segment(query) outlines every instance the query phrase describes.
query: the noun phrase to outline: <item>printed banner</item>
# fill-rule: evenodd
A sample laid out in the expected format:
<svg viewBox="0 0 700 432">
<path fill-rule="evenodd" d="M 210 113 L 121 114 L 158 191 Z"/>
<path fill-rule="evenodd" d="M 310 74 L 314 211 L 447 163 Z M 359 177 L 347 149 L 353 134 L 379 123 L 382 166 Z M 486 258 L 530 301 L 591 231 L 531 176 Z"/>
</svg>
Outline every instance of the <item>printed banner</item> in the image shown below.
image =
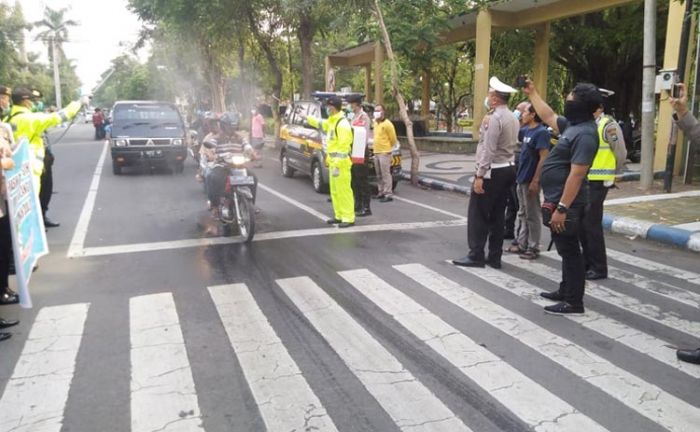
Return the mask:
<svg viewBox="0 0 700 432">
<path fill-rule="evenodd" d="M 38 194 L 33 179 L 30 151 L 28 139 L 23 137 L 14 151 L 13 156 L 15 167 L 11 170 L 5 170 L 5 178 L 10 219 L 18 291 L 20 299 L 20 305 L 25 308 L 32 308 L 28 286 L 32 271 L 39 258 L 48 253 L 48 246 Z"/>
</svg>

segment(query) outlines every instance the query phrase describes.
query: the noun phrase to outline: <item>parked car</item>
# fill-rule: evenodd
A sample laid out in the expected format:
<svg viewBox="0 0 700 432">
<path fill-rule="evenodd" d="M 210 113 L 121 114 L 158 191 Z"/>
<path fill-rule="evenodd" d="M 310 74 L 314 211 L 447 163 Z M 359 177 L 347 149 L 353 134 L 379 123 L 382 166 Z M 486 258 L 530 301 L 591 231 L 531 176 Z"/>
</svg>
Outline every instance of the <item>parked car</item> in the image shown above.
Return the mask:
<svg viewBox="0 0 700 432">
<path fill-rule="evenodd" d="M 329 189 L 329 170 L 325 163 L 325 154 L 323 148 L 323 141 L 324 137 L 321 131 L 308 125 L 305 118 L 310 115 L 324 119 L 328 117 L 325 107 L 325 101 L 332 96 L 338 96 L 345 100 L 356 93 L 345 93 L 317 92 L 312 95 L 314 99 L 295 102 L 289 105 L 286 111 L 280 133 L 281 146 L 280 157 L 282 176 L 291 177 L 297 172 L 310 176 L 314 190 L 319 193 L 326 193 Z M 391 170 L 393 178 L 393 187 L 395 188 L 400 177 L 401 171 L 401 158 L 400 147 L 397 143 L 392 150 L 392 161 Z M 371 136 L 369 140 L 370 154 L 369 166 L 370 170 L 370 183 L 376 188 L 377 180 L 374 168 L 374 158 L 371 151 L 373 143 Z M 369 104 L 364 104 L 363 109 L 371 115 L 374 108 Z"/>
<path fill-rule="evenodd" d="M 113 174 L 120 175 L 124 166 L 144 166 L 151 167 L 159 165 L 169 167 L 179 174 L 184 170 L 184 164 L 187 154 L 187 132 L 185 125 L 176 105 L 168 102 L 148 101 L 117 101 L 112 108 L 111 115 L 112 122 L 109 137 L 111 148 Z"/>
</svg>

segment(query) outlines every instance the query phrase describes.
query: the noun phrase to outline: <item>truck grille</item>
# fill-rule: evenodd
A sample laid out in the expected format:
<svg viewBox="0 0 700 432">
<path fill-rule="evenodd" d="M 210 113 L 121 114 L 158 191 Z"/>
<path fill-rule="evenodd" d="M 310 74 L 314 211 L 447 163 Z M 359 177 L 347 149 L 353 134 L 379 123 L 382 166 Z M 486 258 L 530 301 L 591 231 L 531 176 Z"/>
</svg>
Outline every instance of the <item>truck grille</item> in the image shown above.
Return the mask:
<svg viewBox="0 0 700 432">
<path fill-rule="evenodd" d="M 169 138 L 157 138 L 151 139 L 143 138 L 143 139 L 140 138 L 136 139 L 129 139 L 129 145 L 134 146 L 144 146 L 149 145 L 149 141 L 151 141 L 153 145 L 170 145 L 172 140 Z"/>
</svg>

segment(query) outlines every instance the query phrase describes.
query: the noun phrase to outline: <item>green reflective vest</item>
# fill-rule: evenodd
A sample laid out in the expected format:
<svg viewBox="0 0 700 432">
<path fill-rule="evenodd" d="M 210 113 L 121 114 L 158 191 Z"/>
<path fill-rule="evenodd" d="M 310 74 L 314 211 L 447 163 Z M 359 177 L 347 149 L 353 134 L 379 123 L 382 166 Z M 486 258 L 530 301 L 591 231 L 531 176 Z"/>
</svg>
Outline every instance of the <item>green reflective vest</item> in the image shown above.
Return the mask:
<svg viewBox="0 0 700 432">
<path fill-rule="evenodd" d="M 593 181 L 614 181 L 616 170 L 616 160 L 615 155 L 611 148 L 609 143 L 605 139 L 605 128 L 613 119 L 607 116 L 603 116 L 598 123 L 598 129 L 599 147 L 589 171 L 588 176 L 588 180 Z"/>
</svg>

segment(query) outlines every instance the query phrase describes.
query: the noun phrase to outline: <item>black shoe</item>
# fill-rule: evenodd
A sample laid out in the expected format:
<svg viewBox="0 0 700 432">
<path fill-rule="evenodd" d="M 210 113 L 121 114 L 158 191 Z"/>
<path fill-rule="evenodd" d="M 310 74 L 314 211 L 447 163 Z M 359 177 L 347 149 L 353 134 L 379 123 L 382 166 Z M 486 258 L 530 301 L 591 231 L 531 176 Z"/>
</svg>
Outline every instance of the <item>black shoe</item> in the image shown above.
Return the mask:
<svg viewBox="0 0 700 432">
<path fill-rule="evenodd" d="M 585 277 L 586 280 L 592 280 L 607 279 L 607 275 L 605 274 L 599 273 L 593 270 L 590 270 L 586 272 Z"/>
<path fill-rule="evenodd" d="M 0 319 L 0 328 L 6 328 L 14 326 L 18 324 L 19 324 L 19 320 L 8 320 L 1 318 Z"/>
<path fill-rule="evenodd" d="M 682 361 L 695 364 L 700 364 L 700 348 L 693 350 L 677 350 L 677 358 Z"/>
<path fill-rule="evenodd" d="M 50 228 L 59 227 L 60 225 L 60 223 L 52 221 L 51 219 L 45 217 L 44 222 L 45 227 Z"/>
<path fill-rule="evenodd" d="M 337 224 L 341 223 L 342 221 L 338 219 L 332 218 L 327 220 L 326 223 L 330 225 Z"/>
<path fill-rule="evenodd" d="M 546 313 L 558 315 L 579 315 L 585 312 L 583 305 L 577 305 L 579 306 L 572 305 L 566 302 L 561 302 L 554 305 L 544 307 L 545 314 Z"/>
<path fill-rule="evenodd" d="M 375 195 L 370 198 L 374 199 L 378 199 L 380 200 L 384 198 L 384 195 Z"/>
<path fill-rule="evenodd" d="M 11 333 L 0 333 L 0 341 L 3 341 L 8 339 L 12 337 Z"/>
<path fill-rule="evenodd" d="M 338 226 L 338 228 L 346 228 L 354 226 L 356 224 L 353 222 L 341 222 Z"/>
<path fill-rule="evenodd" d="M 498 259 L 488 259 L 486 262 L 487 265 L 495 269 L 500 269 L 502 268 L 502 264 L 500 258 Z"/>
<path fill-rule="evenodd" d="M 1 295 L 0 296 L 0 305 L 4 305 L 15 304 L 19 303 L 19 297 L 17 294 L 13 293 L 11 294 L 6 292 Z"/>
<path fill-rule="evenodd" d="M 563 296 L 558 289 L 557 291 L 547 292 L 542 292 L 538 295 L 549 300 L 560 302 L 564 300 Z"/>
<path fill-rule="evenodd" d="M 357 213 L 355 213 L 357 217 L 362 217 L 371 216 L 372 214 L 372 212 L 368 209 L 364 209 L 360 210 L 355 212 Z"/>
<path fill-rule="evenodd" d="M 465 257 L 458 259 L 451 260 L 454 265 L 466 267 L 477 267 L 481 268 L 485 267 L 485 262 L 483 261 L 475 260 L 469 257 L 470 256 L 465 256 Z"/>
<path fill-rule="evenodd" d="M 383 197 L 379 199 L 379 201 L 384 203 L 385 202 L 392 202 L 393 200 L 394 199 L 390 196 L 383 196 Z"/>
<path fill-rule="evenodd" d="M 510 231 L 506 231 L 504 234 L 504 239 L 515 239 L 514 232 Z"/>
</svg>

